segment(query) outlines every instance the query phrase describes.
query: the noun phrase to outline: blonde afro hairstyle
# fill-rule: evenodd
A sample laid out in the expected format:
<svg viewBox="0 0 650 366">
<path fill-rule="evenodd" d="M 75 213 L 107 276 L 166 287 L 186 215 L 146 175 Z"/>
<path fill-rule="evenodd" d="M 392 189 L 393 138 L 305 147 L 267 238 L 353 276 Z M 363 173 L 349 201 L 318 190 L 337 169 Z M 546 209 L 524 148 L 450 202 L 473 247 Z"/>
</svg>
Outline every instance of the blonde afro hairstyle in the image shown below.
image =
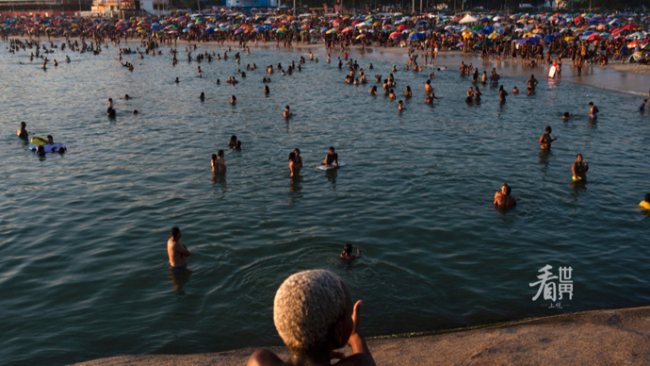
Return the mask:
<svg viewBox="0 0 650 366">
<path fill-rule="evenodd" d="M 274 302 L 274 323 L 279 334 L 289 349 L 293 351 L 307 351 L 319 343 L 327 341 L 327 337 L 331 327 L 339 321 L 346 313 L 348 299 L 342 279 L 331 271 L 319 269 L 300 272 L 292 275 L 286 279 L 277 291 Z"/>
</svg>

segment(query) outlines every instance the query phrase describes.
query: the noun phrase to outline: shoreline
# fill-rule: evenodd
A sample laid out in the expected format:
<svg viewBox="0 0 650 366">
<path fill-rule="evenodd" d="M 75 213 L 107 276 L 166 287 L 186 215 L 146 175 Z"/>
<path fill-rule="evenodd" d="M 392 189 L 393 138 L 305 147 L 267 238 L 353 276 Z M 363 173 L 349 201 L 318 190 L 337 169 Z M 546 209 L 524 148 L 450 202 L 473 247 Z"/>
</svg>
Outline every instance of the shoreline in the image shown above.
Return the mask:
<svg viewBox="0 0 650 366">
<path fill-rule="evenodd" d="M 367 338 L 367 343 L 378 365 L 436 365 L 449 364 L 478 365 L 497 364 L 520 365 L 601 365 L 625 364 L 630 365 L 646 365 L 650 363 L 650 306 L 608 310 L 594 310 L 473 327 L 432 332 L 399 334 Z M 226 352 L 185 355 L 139 355 L 111 357 L 78 363 L 72 366 L 160 366 L 219 365 L 226 366 L 243 365 L 256 348 L 245 348 Z M 281 347 L 268 347 L 283 359 L 289 359 L 288 349 Z M 347 346 L 344 353 L 351 354 Z"/>
<path fill-rule="evenodd" d="M 650 85 L 650 65 L 643 65 L 635 63 L 626 63 L 622 64 L 614 61 L 605 66 L 597 65 L 588 65 L 583 75 L 579 76 L 578 80 L 567 80 L 569 81 L 627 93 L 648 95 L 648 91 L 645 86 Z M 611 88 L 606 86 L 610 79 L 601 84 L 589 77 L 616 72 L 622 77 L 627 74 L 631 74 L 641 79 L 639 83 L 646 85 L 642 88 L 637 85 L 630 86 L 628 80 L 617 87 Z M 408 55 L 408 47 L 385 47 L 370 46 L 365 49 L 365 55 L 378 53 L 383 54 Z M 459 50 L 439 51 L 438 59 L 456 58 L 483 62 L 477 53 L 466 54 Z M 282 52 L 291 52 L 303 50 L 310 50 L 325 51 L 325 43 L 309 44 L 300 43 L 293 46 L 290 51 L 280 48 Z M 176 45 L 184 46 L 196 44 L 201 47 L 210 48 L 222 48 L 218 42 L 201 42 L 181 40 Z M 545 79 L 548 68 L 541 66 L 534 69 L 521 69 L 525 73 L 531 72 Z M 565 58 L 566 62 L 563 67 L 564 78 L 578 76 L 571 69 L 570 60 Z M 257 49 L 253 43 L 248 45 L 252 50 L 259 49 L 274 50 L 274 42 L 261 43 Z M 505 67 L 511 64 L 507 56 L 502 62 L 490 61 L 490 67 Z M 41 42 L 50 42 L 45 38 L 35 38 L 24 36 L 15 36 L 8 39 L 33 40 Z M 231 47 L 234 52 L 240 51 L 238 42 L 232 41 L 224 41 L 224 47 Z M 131 39 L 129 43 L 121 43 L 118 47 L 124 46 L 129 47 L 134 46 L 139 47 L 141 39 Z M 361 51 L 362 46 L 354 45 L 349 48 L 357 57 L 362 55 Z M 52 38 L 51 42 L 59 43 L 64 42 L 66 38 Z M 165 44 L 160 46 L 160 50 L 171 46 Z M 80 37 L 71 37 L 70 40 L 80 40 Z M 510 76 L 525 76 L 522 74 Z M 626 86 L 630 89 L 620 89 Z M 459 63 L 451 66 L 457 67 Z M 336 53 L 332 53 L 333 58 Z"/>
</svg>

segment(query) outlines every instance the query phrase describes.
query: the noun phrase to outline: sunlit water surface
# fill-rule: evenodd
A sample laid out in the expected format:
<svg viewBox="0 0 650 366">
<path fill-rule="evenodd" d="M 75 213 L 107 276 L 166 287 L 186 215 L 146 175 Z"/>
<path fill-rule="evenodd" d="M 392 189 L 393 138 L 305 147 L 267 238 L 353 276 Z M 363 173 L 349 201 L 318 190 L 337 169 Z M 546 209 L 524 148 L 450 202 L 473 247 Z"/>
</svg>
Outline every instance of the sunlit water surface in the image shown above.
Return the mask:
<svg viewBox="0 0 650 366">
<path fill-rule="evenodd" d="M 49 56 L 61 64 L 44 71 L 23 52 L 12 55 L 0 52 L 2 82 L 0 134 L 0 309 L 1 360 L 16 365 L 54 365 L 123 354 L 215 352 L 244 347 L 282 344 L 272 321 L 273 296 L 284 278 L 297 271 L 316 268 L 330 269 L 343 277 L 354 299 L 363 299 L 363 334 L 368 336 L 435 330 L 592 309 L 643 305 L 649 303 L 647 234 L 650 221 L 635 207 L 649 189 L 650 162 L 647 158 L 650 115 L 638 113 L 639 97 L 567 82 L 540 81 L 537 96 L 512 96 L 500 107 L 496 88 L 484 88 L 481 104 L 465 104 L 465 93 L 472 81 L 458 76 L 456 62 L 437 74 L 432 83 L 440 100 L 430 107 L 423 103 L 427 73 L 395 72 L 398 96 L 409 84 L 415 93 L 401 116 L 384 95 L 372 97 L 365 91 L 375 84 L 374 74 L 388 75 L 391 64 L 403 65 L 406 56 L 372 53 L 360 58 L 362 68 L 373 62 L 368 85 L 356 87 L 342 82 L 347 71 L 325 61 L 324 53 L 291 76 L 273 75 L 268 98 L 262 92 L 266 64 L 288 64 L 308 51 L 289 53 L 255 49 L 236 66 L 234 59 L 200 63 L 204 78 L 198 78 L 196 62 L 188 63 L 181 46 L 178 66 L 172 67 L 168 48 L 161 57 L 124 57 L 136 65 L 133 73 L 120 66 L 113 46 L 100 55 L 71 53 L 72 62 L 65 65 L 61 51 Z M 544 264 L 573 267 L 574 295 L 561 309 L 548 309 L 548 302 L 532 301 L 537 289 L 529 287 Z M 171 277 L 167 269 L 166 240 L 171 226 L 180 226 L 191 253 L 189 276 Z M 53 134 L 70 152 L 38 159 L 14 133 L 21 120 L 37 135 Z M 210 155 L 224 148 L 233 133 L 243 141 L 243 152 L 226 151 L 227 175 L 214 178 L 210 172 Z M 507 213 L 492 208 L 492 196 L 507 181 L 520 205 Z M 572 187 L 570 166 L 580 151 L 591 166 L 587 187 Z M 347 166 L 331 173 L 314 169 L 333 145 Z M 306 167 L 298 180 L 290 181 L 287 154 L 300 147 Z M 363 258 L 348 267 L 337 257 L 347 241 L 363 249 Z M 538 139 L 548 124 L 558 138 L 550 155 L 540 155 Z M 254 62 L 259 68 L 233 87 L 222 82 Z M 525 90 L 525 77 L 503 76 L 502 83 L 509 93 L 514 85 Z M 589 100 L 595 102 L 602 114 L 595 124 L 586 118 Z M 107 97 L 115 98 L 118 117 L 112 121 L 105 116 Z M 281 117 L 286 104 L 297 114 L 289 123 Z M 582 116 L 566 123 L 559 119 L 565 110 Z M 230 95 L 237 95 L 237 106 L 227 105 Z M 205 103 L 197 97 L 205 91 Z"/>
</svg>

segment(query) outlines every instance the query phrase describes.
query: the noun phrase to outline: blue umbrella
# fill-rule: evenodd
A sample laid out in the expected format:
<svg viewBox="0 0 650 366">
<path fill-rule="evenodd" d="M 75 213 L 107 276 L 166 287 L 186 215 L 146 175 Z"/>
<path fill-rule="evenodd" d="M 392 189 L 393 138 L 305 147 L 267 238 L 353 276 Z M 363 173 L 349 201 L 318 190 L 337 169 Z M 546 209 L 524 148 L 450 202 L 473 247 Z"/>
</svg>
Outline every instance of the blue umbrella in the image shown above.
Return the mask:
<svg viewBox="0 0 650 366">
<path fill-rule="evenodd" d="M 427 23 L 427 21 L 423 20 L 419 21 L 416 25 L 426 25 Z"/>
<path fill-rule="evenodd" d="M 425 37 L 424 33 L 412 33 L 407 39 L 408 41 L 412 41 L 422 39 Z"/>
<path fill-rule="evenodd" d="M 552 35 L 548 35 L 543 38 L 544 43 L 545 42 L 548 43 L 553 42 L 553 41 L 555 38 L 556 37 Z"/>
</svg>

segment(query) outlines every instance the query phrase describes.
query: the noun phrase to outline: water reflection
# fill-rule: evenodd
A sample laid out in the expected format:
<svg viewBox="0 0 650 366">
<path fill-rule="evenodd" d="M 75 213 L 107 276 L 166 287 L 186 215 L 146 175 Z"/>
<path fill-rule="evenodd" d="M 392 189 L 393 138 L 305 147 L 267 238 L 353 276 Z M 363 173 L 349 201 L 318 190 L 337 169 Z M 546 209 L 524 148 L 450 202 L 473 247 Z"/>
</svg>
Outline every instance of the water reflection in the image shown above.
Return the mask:
<svg viewBox="0 0 650 366">
<path fill-rule="evenodd" d="M 549 160 L 549 158 L 552 154 L 550 149 L 540 149 L 539 155 L 539 164 L 544 165 L 540 169 L 541 172 L 545 174 L 548 172 Z"/>
<path fill-rule="evenodd" d="M 170 270 L 168 276 L 170 278 L 174 291 L 179 295 L 183 295 L 185 294 L 183 290 L 184 287 L 189 280 L 190 276 L 192 275 L 192 271 L 188 269 L 185 269 L 181 271 Z"/>
<path fill-rule="evenodd" d="M 303 180 L 303 179 L 302 175 L 297 175 L 293 177 L 290 177 L 291 184 L 290 185 L 290 192 L 299 192 L 303 189 L 301 184 Z"/>
<path fill-rule="evenodd" d="M 338 169 L 330 169 L 326 171 L 326 176 L 328 181 L 333 184 L 336 184 L 336 180 L 338 173 Z"/>
<path fill-rule="evenodd" d="M 571 195 L 574 199 L 574 203 L 578 201 L 578 197 L 581 192 L 586 192 L 586 181 L 580 180 L 582 181 L 574 182 L 572 181 L 571 185 L 572 191 Z"/>
</svg>

